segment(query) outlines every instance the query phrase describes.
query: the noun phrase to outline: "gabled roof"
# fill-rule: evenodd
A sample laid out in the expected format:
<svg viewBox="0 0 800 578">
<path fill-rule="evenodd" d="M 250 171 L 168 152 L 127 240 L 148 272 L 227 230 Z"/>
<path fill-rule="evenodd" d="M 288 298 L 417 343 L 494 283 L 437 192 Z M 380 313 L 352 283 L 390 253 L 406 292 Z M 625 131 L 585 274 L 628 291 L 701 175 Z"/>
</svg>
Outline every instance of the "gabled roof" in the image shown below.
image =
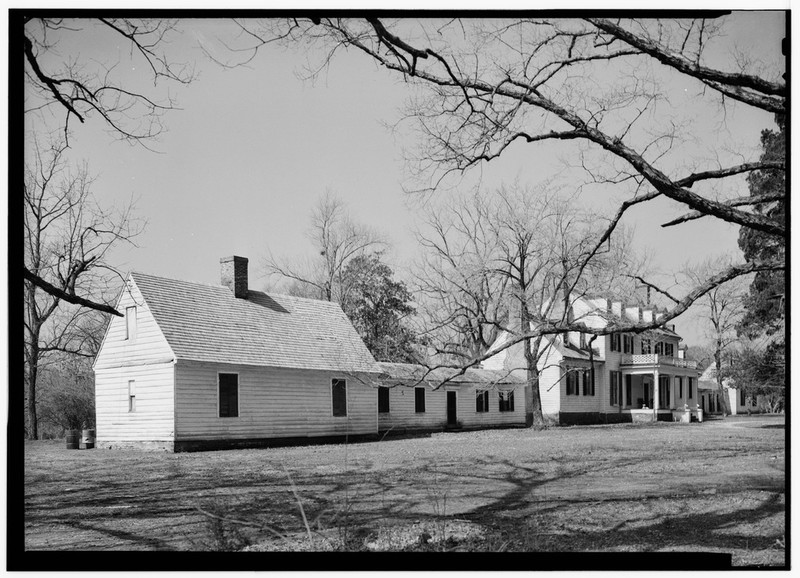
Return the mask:
<svg viewBox="0 0 800 578">
<path fill-rule="evenodd" d="M 227 287 L 187 282 L 133 272 L 129 275 L 136 285 L 178 360 L 186 360 L 316 370 L 330 370 L 346 372 L 378 372 L 375 361 L 339 305 L 331 302 L 249 291 L 247 299 L 237 299 Z"/>
<path fill-rule="evenodd" d="M 463 385 L 498 385 L 525 384 L 525 379 L 508 371 L 468 368 L 463 374 L 459 375 L 460 370 L 451 368 L 438 368 L 430 369 L 422 365 L 401 363 L 378 362 L 378 364 L 386 381 L 399 385 L 427 385 L 436 387 L 449 378 L 448 383 Z"/>
<path fill-rule="evenodd" d="M 717 377 L 716 364 L 713 362 L 707 366 L 698 379 L 698 388 L 703 389 L 718 390 L 717 380 L 716 382 Z M 732 378 L 724 377 L 722 381 L 725 388 L 729 387 L 733 382 Z"/>
<path fill-rule="evenodd" d="M 575 347 L 571 344 L 564 344 L 554 336 L 548 339 L 554 348 L 554 349 L 560 353 L 563 358 L 576 359 L 588 361 L 590 360 L 589 352 Z M 604 359 L 600 358 L 598 354 L 594 356 L 594 361 L 599 362 L 604 362 Z"/>
</svg>

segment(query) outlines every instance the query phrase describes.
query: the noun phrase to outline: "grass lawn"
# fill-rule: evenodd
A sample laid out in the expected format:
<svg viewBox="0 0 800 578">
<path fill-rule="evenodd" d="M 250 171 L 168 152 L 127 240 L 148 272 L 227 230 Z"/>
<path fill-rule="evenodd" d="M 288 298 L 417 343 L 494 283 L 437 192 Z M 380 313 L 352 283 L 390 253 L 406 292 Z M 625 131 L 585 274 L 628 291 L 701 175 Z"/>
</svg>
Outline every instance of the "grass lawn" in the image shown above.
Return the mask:
<svg viewBox="0 0 800 578">
<path fill-rule="evenodd" d="M 25 450 L 25 543 L 28 550 L 204 550 L 215 549 L 292 550 L 296 549 L 526 551 L 681 551 L 733 553 L 734 565 L 785 564 L 785 435 L 783 417 L 755 416 L 695 423 L 565 427 L 538 431 L 517 429 L 451 433 L 367 443 L 175 454 L 133 450 L 65 450 L 63 442 L 27 442 Z"/>
</svg>

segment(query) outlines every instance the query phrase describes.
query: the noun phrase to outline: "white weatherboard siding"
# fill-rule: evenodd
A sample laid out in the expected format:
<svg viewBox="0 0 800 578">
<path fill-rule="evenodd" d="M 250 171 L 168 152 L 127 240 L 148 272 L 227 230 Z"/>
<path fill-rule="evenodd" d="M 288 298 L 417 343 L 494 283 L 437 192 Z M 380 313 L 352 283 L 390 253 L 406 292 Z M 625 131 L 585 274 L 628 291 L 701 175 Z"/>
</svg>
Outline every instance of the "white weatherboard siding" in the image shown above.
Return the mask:
<svg viewBox="0 0 800 578">
<path fill-rule="evenodd" d="M 579 381 L 578 386 L 578 395 L 567 395 L 566 390 L 566 379 L 562 379 L 561 394 L 561 412 L 570 413 L 594 413 L 604 411 L 613 411 L 608 404 L 606 386 L 607 376 L 604 378 L 603 364 L 595 364 L 595 372 L 594 376 L 595 380 L 594 395 L 583 395 L 583 386 Z M 571 365 L 585 367 L 588 375 L 589 363 L 575 362 Z"/>
<path fill-rule="evenodd" d="M 517 386 L 514 392 L 514 411 L 499 412 L 499 395 L 496 389 L 489 389 L 489 412 L 476 412 L 476 386 L 451 387 L 434 390 L 426 386 L 426 411 L 422 413 L 415 413 L 415 396 L 413 387 L 399 385 L 389 388 L 389 413 L 378 413 L 379 430 L 436 429 L 444 428 L 447 424 L 446 403 L 447 391 L 456 391 L 457 419 L 466 428 L 477 428 L 510 425 L 524 425 L 525 421 L 524 402 L 524 390 L 522 385 Z"/>
<path fill-rule="evenodd" d="M 415 413 L 415 388 L 401 385 L 389 387 L 389 398 L 390 412 L 378 414 L 378 426 L 381 431 L 389 430 L 393 428 L 402 429 L 430 429 L 443 428 L 446 424 L 446 395 L 443 389 L 435 391 L 429 386 L 422 386 L 425 390 L 425 412 Z M 456 401 L 460 404 L 461 400 Z"/>
<path fill-rule="evenodd" d="M 514 412 L 499 412 L 499 394 L 497 389 L 489 389 L 489 410 L 485 412 L 476 412 L 476 393 L 479 388 L 471 387 L 459 391 L 457 400 L 458 420 L 462 422 L 463 426 L 469 428 L 489 427 L 503 425 L 525 425 L 525 397 L 523 385 L 518 385 L 514 390 Z"/>
<path fill-rule="evenodd" d="M 176 441 L 201 440 L 253 439 L 332 436 L 350 434 L 377 434 L 377 390 L 344 373 L 185 361 L 179 361 L 176 367 Z M 238 373 L 239 417 L 218 417 L 218 374 L 220 373 Z M 347 417 L 341 417 L 332 415 L 331 379 L 347 379 Z"/>
<path fill-rule="evenodd" d="M 131 339 L 126 338 L 126 321 L 124 317 L 112 316 L 102 344 L 94 363 L 95 370 L 125 366 L 133 366 L 174 361 L 174 354 L 148 307 L 135 284 L 129 279 L 117 306 L 117 311 L 124 312 L 130 307 L 136 306 L 136 335 Z"/>
<path fill-rule="evenodd" d="M 95 378 L 96 432 L 98 443 L 114 441 L 168 441 L 173 439 L 174 425 L 174 355 L 135 284 L 129 281 L 120 298 L 117 309 L 123 311 L 130 307 L 136 306 L 136 333 L 131 337 L 127 337 L 126 318 L 113 316 L 106 331 L 103 343 L 94 364 Z M 130 412 L 128 396 L 129 381 L 134 381 L 136 407 L 134 412 Z"/>
<path fill-rule="evenodd" d="M 170 362 L 158 364 L 132 366 L 95 370 L 96 437 L 98 444 L 116 441 L 172 441 L 174 429 L 174 391 L 173 387 L 174 365 Z M 135 383 L 135 411 L 130 412 L 128 394 L 129 380 Z"/>
</svg>

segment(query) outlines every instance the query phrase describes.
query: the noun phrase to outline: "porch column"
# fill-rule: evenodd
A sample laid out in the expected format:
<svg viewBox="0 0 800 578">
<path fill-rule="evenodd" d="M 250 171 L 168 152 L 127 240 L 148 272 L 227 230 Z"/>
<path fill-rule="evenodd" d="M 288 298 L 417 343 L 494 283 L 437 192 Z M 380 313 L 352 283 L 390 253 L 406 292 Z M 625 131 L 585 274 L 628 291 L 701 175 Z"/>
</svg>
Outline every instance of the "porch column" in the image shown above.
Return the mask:
<svg viewBox="0 0 800 578">
<path fill-rule="evenodd" d="M 659 373 L 657 369 L 654 369 L 653 374 L 653 400 L 652 398 L 653 409 L 656 410 L 660 409 L 660 402 L 659 379 Z"/>
</svg>

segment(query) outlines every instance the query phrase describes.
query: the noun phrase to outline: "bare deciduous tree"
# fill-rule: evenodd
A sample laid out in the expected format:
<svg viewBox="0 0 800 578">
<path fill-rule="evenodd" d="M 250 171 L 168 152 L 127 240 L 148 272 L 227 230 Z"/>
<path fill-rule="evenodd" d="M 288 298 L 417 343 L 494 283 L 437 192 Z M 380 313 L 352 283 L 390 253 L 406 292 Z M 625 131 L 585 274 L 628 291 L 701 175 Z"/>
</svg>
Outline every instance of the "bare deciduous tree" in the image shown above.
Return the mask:
<svg viewBox="0 0 800 578">
<path fill-rule="evenodd" d="M 502 300 L 507 280 L 494 274 L 490 265 L 496 246 L 489 225 L 491 200 L 477 191 L 467 199 L 457 199 L 428 210 L 424 218 L 424 227 L 416 234 L 423 253 L 413 271 L 414 285 L 424 321 L 423 333 L 432 345 L 436 354 L 455 361 L 468 362 L 483 355 L 498 337 L 500 329 L 496 322 L 505 313 L 505 305 Z"/>
<path fill-rule="evenodd" d="M 386 242 L 379 233 L 364 225 L 354 222 L 348 213 L 344 202 L 330 191 L 326 191 L 313 210 L 311 216 L 311 225 L 307 233 L 314 249 L 318 254 L 309 259 L 279 259 L 270 254 L 265 260 L 265 268 L 269 274 L 277 275 L 294 283 L 294 292 L 302 291 L 302 287 L 306 287 L 311 295 L 321 299 L 343 303 L 347 296 L 348 284 L 343 273 L 346 265 L 355 257 L 369 251 L 378 251 L 386 248 Z"/>
<path fill-rule="evenodd" d="M 119 211 L 103 209 L 95 201 L 91 192 L 92 179 L 85 164 L 77 169 L 70 169 L 65 158 L 66 144 L 59 140 L 46 149 L 35 143 L 33 157 L 26 165 L 24 185 L 24 253 L 25 267 L 38 282 L 25 278 L 25 373 L 29 438 L 37 439 L 38 434 L 36 404 L 37 369 L 48 354 L 58 352 L 82 355 L 93 355 L 97 348 L 96 330 L 100 312 L 116 313 L 110 304 L 101 302 L 110 277 L 116 274 L 106 258 L 111 248 L 120 243 L 129 243 L 143 229 L 143 222 L 133 217 L 131 203 Z M 86 295 L 79 304 L 92 303 L 91 307 L 68 307 L 62 295 L 75 296 Z M 46 283 L 50 290 L 42 290 L 40 282 Z"/>
<path fill-rule="evenodd" d="M 241 22 L 254 53 L 269 42 L 305 42 L 325 50 L 321 65 L 325 66 L 340 48 L 354 48 L 390 72 L 421 88 L 404 114 L 421 138 L 412 152 L 412 174 L 421 180 L 420 190 L 435 191 L 446 178 L 500 157 L 512 144 L 526 143 L 532 146 L 555 141 L 579 143 L 578 156 L 593 180 L 615 185 L 630 195 L 612 217 L 598 245 L 608 240 L 630 207 L 664 196 L 686 207 L 687 212 L 663 226 L 672 226 L 701 217 L 712 217 L 780 238 L 786 234 L 785 221 L 752 210 L 753 206 L 770 199 L 737 194 L 737 176 L 764 169 L 785 170 L 785 160 L 737 159 L 713 133 L 704 158 L 690 153 L 697 117 L 674 118 L 669 113 L 669 87 L 676 87 L 675 77 L 696 91 L 696 103 L 726 107 L 728 102 L 782 115 L 788 90 L 780 72 L 739 57 L 734 71 L 720 70 L 708 63 L 709 47 L 725 37 L 725 18 L 619 20 L 526 18 L 517 20 L 460 19 L 352 19 L 320 18 Z M 658 323 L 671 320 L 720 283 L 758 271 L 780 271 L 786 267 L 783 258 L 736 263 L 685 291 Z M 614 330 L 640 332 L 655 328 L 658 322 L 621 325 Z M 539 326 L 536 335 L 577 329 L 563 323 Z M 731 193 L 717 199 L 712 188 L 729 184 Z M 588 154 L 594 155 L 594 163 L 585 162 Z M 709 109 L 700 107 L 697 114 L 704 115 Z"/>
<path fill-rule="evenodd" d="M 627 260 L 625 243 L 604 243 L 598 251 L 597 239 L 603 232 L 588 213 L 579 211 L 570 201 L 547 189 L 546 185 L 537 190 L 518 187 L 503 187 L 494 192 L 474 194 L 428 219 L 434 225 L 422 242 L 429 252 L 428 273 L 417 274 L 425 283 L 424 295 L 434 297 L 428 305 L 429 339 L 437 355 L 445 354 L 444 360 L 436 365 L 454 367 L 473 366 L 499 351 L 488 346 L 496 343 L 493 338 L 503 331 L 509 344 L 521 344 L 518 365 L 512 368 L 526 370 L 525 404 L 528 425 L 542 426 L 544 422 L 539 391 L 539 378 L 549 345 L 539 327 L 572 326 L 575 331 L 587 330 L 583 320 L 572 316 L 573 305 L 577 299 L 591 293 L 609 294 L 627 281 L 620 273 Z M 453 340 L 452 335 L 461 336 L 462 340 Z"/>
<path fill-rule="evenodd" d="M 740 341 L 736 330 L 744 312 L 744 298 L 746 291 L 745 278 L 739 277 L 717 286 L 704 295 L 693 307 L 698 311 L 698 316 L 705 326 L 707 336 L 712 345 L 716 380 L 724 416 L 731 412 L 723 385 L 724 373 L 723 364 L 731 364 L 725 358 L 733 346 Z M 726 268 L 732 262 L 729 257 L 706 260 L 685 273 L 694 284 L 700 283 L 717 272 Z"/>
<path fill-rule="evenodd" d="M 195 75 L 191 65 L 170 60 L 165 49 L 179 33 L 176 20 L 123 18 L 59 18 L 33 17 L 22 14 L 16 22 L 23 27 L 25 88 L 25 113 L 34 134 L 51 133 L 53 120 L 63 131 L 63 145 L 69 146 L 70 122 L 77 119 L 81 124 L 96 116 L 118 139 L 147 148 L 165 130 L 162 120 L 165 113 L 176 108 L 176 102 L 168 89 L 156 88 L 161 80 L 184 85 L 192 81 Z M 77 294 L 71 287 L 51 282 L 26 266 L 23 273 L 27 285 L 32 284 L 57 300 L 108 313 L 119 315 L 113 308 Z M 129 47 L 132 67 L 120 67 L 119 48 Z M 149 76 L 152 81 L 151 87 L 141 81 Z M 138 67 L 142 72 L 131 74 L 127 71 Z"/>
<path fill-rule="evenodd" d="M 99 116 L 115 135 L 124 140 L 145 146 L 165 129 L 160 120 L 165 112 L 176 108 L 175 101 L 169 94 L 148 94 L 138 86 L 126 85 L 115 69 L 118 63 L 109 59 L 109 54 L 116 54 L 120 39 L 130 48 L 131 58 L 152 76 L 154 87 L 162 80 L 188 85 L 194 77 L 194 72 L 187 64 L 170 61 L 164 49 L 177 34 L 176 21 L 160 19 L 110 18 L 84 19 L 36 18 L 25 16 L 24 21 L 24 49 L 26 84 L 26 113 L 55 107 L 63 113 L 64 138 L 67 144 L 70 119 L 74 118 L 83 123 L 93 115 Z M 77 40 L 94 50 L 66 55 L 61 48 L 62 43 Z"/>
</svg>

